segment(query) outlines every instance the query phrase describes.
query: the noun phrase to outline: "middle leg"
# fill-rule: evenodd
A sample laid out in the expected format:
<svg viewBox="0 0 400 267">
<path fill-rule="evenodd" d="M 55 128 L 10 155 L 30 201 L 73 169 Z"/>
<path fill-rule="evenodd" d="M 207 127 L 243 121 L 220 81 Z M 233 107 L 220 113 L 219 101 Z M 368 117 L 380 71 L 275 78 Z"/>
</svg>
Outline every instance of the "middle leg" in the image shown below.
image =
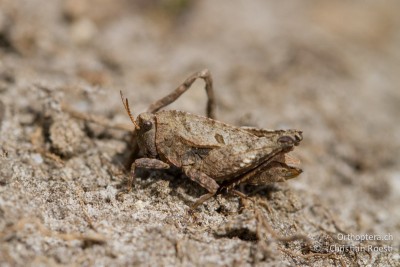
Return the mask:
<svg viewBox="0 0 400 267">
<path fill-rule="evenodd" d="M 191 167 L 184 167 L 184 173 L 193 181 L 194 181 L 200 185 L 208 191 L 209 193 L 206 194 L 200 197 L 190 208 L 190 210 L 194 210 L 195 209 L 200 205 L 212 197 L 216 194 L 219 188 L 219 186 L 215 180 L 209 176 Z"/>
</svg>

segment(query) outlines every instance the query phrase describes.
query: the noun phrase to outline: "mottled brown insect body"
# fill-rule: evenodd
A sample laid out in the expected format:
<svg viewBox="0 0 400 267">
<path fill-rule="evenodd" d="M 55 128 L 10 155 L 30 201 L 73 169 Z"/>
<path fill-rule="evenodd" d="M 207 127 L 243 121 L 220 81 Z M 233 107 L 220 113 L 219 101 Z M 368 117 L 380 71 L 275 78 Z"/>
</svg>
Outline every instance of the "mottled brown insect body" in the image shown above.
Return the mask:
<svg viewBox="0 0 400 267">
<path fill-rule="evenodd" d="M 232 126 L 214 119 L 214 96 L 212 86 L 212 79 L 207 69 L 191 76 L 179 87 L 169 95 L 151 105 L 148 111 L 139 115 L 136 121 L 130 113 L 128 101 L 123 99 L 126 108 L 135 126 L 138 145 L 145 158 L 136 159 L 132 166 L 132 175 L 134 179 L 136 167 L 164 169 L 174 166 L 179 168 L 191 179 L 209 191 L 194 204 L 194 208 L 223 189 L 234 192 L 234 187 L 239 184 L 252 184 L 257 185 L 286 180 L 295 177 L 301 173 L 301 169 L 288 164 L 298 163 L 286 155 L 302 141 L 302 132 L 295 130 L 269 130 L 256 128 Z M 177 99 L 182 93 L 188 89 L 197 77 L 205 79 L 208 98 L 207 117 L 200 116 L 177 110 L 157 111 Z"/>
</svg>

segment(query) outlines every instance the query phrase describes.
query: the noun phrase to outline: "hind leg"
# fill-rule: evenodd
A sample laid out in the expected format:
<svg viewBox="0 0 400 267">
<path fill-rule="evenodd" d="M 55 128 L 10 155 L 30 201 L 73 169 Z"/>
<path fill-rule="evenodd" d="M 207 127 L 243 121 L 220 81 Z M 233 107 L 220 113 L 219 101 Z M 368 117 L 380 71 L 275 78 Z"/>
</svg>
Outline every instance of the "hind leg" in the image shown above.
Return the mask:
<svg viewBox="0 0 400 267">
<path fill-rule="evenodd" d="M 200 78 L 205 81 L 205 88 L 207 95 L 208 99 L 207 106 L 207 116 L 210 118 L 215 119 L 215 100 L 212 77 L 208 69 L 206 69 L 199 72 L 195 73 L 185 80 L 181 85 L 168 95 L 150 105 L 147 112 L 152 113 L 156 112 L 162 108 L 170 104 L 180 97 L 183 93 L 189 89 L 196 79 Z"/>
</svg>

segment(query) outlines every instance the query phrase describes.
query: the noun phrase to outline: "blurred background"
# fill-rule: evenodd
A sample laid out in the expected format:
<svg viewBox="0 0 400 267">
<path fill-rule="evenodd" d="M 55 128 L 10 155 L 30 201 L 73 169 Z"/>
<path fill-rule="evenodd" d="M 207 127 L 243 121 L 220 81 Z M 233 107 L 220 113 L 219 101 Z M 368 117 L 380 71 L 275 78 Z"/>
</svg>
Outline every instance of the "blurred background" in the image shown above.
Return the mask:
<svg viewBox="0 0 400 267">
<path fill-rule="evenodd" d="M 398 1 L 271 1 L 257 0 L 253 1 L 125 0 L 0 0 L 0 106 L 1 152 L 9 154 L 0 167 L 7 168 L 12 161 L 23 169 L 26 164 L 17 164 L 22 154 L 31 157 L 21 149 L 32 149 L 32 135 L 37 127 L 42 127 L 38 120 L 46 105 L 41 87 L 55 99 L 79 111 L 104 116 L 115 122 L 130 123 L 120 102 L 119 89 L 128 97 L 135 115 L 145 110 L 149 104 L 170 92 L 194 72 L 208 67 L 213 77 L 218 109 L 217 114 L 219 120 L 232 124 L 277 129 L 303 129 L 304 140 L 294 153 L 301 160 L 304 173 L 288 184 L 303 207 L 321 205 L 335 215 L 344 229 L 353 233 L 390 233 L 395 236 L 394 247 L 399 246 L 400 220 L 400 123 L 400 22 Z M 4 207 L 12 206 L 16 198 L 20 198 L 21 207 L 7 214 L 7 207 L 0 215 L 2 228 L 18 221 L 31 197 L 23 195 L 12 185 L 16 182 L 24 184 L 15 174 L 3 175 L 2 190 L 10 192 L 9 196 L 3 194 Z M 206 99 L 203 82 L 199 81 L 175 103 L 169 107 L 204 115 Z M 92 178 L 89 171 L 71 174 L 72 179 L 98 193 L 114 178 L 93 174 Z M 34 156 L 33 160 L 39 161 L 42 174 L 28 172 L 26 179 L 39 176 L 41 181 L 48 181 L 47 177 L 56 177 L 53 165 Z M 74 158 L 87 160 L 69 139 L 64 138 L 74 157 L 58 154 L 74 170 Z M 117 147 L 110 157 L 124 150 L 126 145 L 105 139 L 98 149 Z M 44 205 L 38 212 L 51 229 L 59 229 L 51 223 L 53 216 Z M 54 140 L 47 140 L 44 132 L 42 147 L 57 153 L 65 148 L 57 147 Z M 114 134 L 92 129 L 87 138 L 95 139 Z M 15 260 L 10 251 L 15 244 L 6 244 L 1 247 Z M 57 256 L 55 262 L 69 263 L 68 259 Z M 326 217 L 313 212 L 315 222 Z M 122 257 L 121 264 L 133 262 Z M 217 256 L 215 263 L 225 262 Z M 28 249 L 21 254 L 30 255 Z M 175 230 L 182 234 L 182 227 Z"/>
</svg>

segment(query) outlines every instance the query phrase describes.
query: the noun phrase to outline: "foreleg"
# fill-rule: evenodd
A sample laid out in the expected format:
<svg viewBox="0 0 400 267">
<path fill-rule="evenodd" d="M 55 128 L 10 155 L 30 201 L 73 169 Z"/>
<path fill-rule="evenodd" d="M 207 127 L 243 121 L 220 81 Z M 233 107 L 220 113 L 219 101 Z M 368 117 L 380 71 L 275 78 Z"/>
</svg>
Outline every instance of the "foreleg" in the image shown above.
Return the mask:
<svg viewBox="0 0 400 267">
<path fill-rule="evenodd" d="M 134 183 L 136 179 L 136 173 L 135 175 L 136 168 L 155 169 L 169 169 L 170 165 L 162 161 L 157 159 L 147 158 L 139 158 L 134 161 L 131 166 L 131 176 L 128 185 L 128 192 L 130 192 Z"/>
</svg>

